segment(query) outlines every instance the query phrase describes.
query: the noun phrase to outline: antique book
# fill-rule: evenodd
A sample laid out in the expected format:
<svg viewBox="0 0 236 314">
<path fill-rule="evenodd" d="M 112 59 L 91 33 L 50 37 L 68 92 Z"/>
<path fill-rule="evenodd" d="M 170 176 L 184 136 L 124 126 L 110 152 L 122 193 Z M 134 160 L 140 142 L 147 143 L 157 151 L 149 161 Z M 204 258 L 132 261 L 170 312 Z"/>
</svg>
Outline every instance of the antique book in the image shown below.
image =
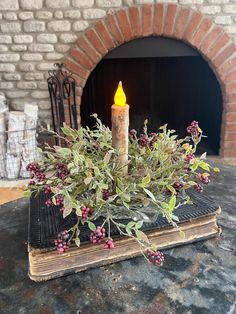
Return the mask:
<svg viewBox="0 0 236 314">
<path fill-rule="evenodd" d="M 116 229 L 111 229 L 111 234 L 116 248 L 108 250 L 103 248 L 103 244 L 95 245 L 91 244 L 89 240 L 90 230 L 83 228 L 80 248 L 73 246 L 64 253 L 60 255 L 55 249 L 54 244 L 54 240 L 60 231 L 70 228 L 75 222 L 76 217 L 72 214 L 64 219 L 57 206 L 47 208 L 45 205 L 45 196 L 42 194 L 35 198 L 31 198 L 29 214 L 29 231 L 28 244 L 29 266 L 29 277 L 35 281 L 43 281 L 81 271 L 94 267 L 101 266 L 141 255 L 140 247 L 133 239 L 119 235 Z M 158 249 L 164 249 L 210 238 L 220 234 L 221 230 L 217 223 L 217 216 L 220 212 L 220 207 L 208 198 L 197 193 L 190 193 L 194 205 L 182 205 L 174 212 L 179 218 L 178 228 L 174 227 L 161 217 L 154 223 L 144 223 L 142 229 L 153 243 L 157 245 Z"/>
</svg>

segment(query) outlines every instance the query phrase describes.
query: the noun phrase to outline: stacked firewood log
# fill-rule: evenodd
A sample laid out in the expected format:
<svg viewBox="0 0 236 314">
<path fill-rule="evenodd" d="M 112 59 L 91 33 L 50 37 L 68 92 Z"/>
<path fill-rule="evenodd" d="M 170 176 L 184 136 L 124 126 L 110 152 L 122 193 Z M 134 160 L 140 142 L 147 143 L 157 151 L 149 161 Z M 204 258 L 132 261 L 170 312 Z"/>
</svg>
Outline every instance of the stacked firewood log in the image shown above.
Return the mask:
<svg viewBox="0 0 236 314">
<path fill-rule="evenodd" d="M 24 108 L 24 112 L 18 111 L 9 111 L 4 98 L 0 96 L 0 177 L 10 179 L 14 179 L 21 177 L 27 178 L 29 175 L 26 169 L 27 164 L 39 158 L 38 153 L 36 135 L 36 131 L 38 116 L 38 105 L 25 104 Z"/>
</svg>

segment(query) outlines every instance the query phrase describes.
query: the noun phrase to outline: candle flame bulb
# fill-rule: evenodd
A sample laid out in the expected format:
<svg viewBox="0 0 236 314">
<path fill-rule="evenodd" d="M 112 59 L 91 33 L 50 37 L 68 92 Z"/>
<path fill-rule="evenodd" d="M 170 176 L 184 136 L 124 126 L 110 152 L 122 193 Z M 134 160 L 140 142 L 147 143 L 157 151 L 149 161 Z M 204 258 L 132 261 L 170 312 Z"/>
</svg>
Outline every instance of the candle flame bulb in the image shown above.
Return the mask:
<svg viewBox="0 0 236 314">
<path fill-rule="evenodd" d="M 126 104 L 126 96 L 123 89 L 122 84 L 122 82 L 120 81 L 114 97 L 114 104 L 118 106 L 125 106 Z"/>
</svg>

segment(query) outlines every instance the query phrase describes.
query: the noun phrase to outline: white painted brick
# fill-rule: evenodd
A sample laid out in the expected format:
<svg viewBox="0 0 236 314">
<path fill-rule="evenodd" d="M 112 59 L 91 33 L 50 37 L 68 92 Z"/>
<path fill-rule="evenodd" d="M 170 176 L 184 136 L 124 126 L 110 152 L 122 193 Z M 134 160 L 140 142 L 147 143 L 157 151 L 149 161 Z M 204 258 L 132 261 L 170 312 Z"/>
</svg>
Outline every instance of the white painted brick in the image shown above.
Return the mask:
<svg viewBox="0 0 236 314">
<path fill-rule="evenodd" d="M 44 70 L 42 71 L 48 70 L 46 71 L 54 69 L 54 62 L 41 62 L 43 63 L 39 63 L 37 66 L 38 71 L 39 70 Z"/>
<path fill-rule="evenodd" d="M 44 57 L 40 54 L 36 53 L 26 53 L 22 55 L 22 60 L 27 61 L 41 61 L 43 58 Z"/>
<path fill-rule="evenodd" d="M 227 15 L 228 16 L 221 15 L 223 16 L 219 16 L 215 17 L 214 22 L 215 20 L 216 25 L 217 24 L 225 25 L 230 24 L 232 23 L 232 19 L 231 16 Z"/>
<path fill-rule="evenodd" d="M 55 46 L 55 50 L 60 53 L 64 53 L 68 51 L 70 51 L 68 50 L 72 47 L 70 45 L 62 44 L 58 44 L 56 45 Z"/>
<path fill-rule="evenodd" d="M 43 20 L 51 19 L 53 15 L 53 13 L 49 11 L 37 11 L 35 14 L 36 18 L 39 19 L 45 19 Z"/>
<path fill-rule="evenodd" d="M 42 110 L 44 111 L 39 111 L 38 114 L 39 118 L 43 119 L 43 120 L 47 118 L 51 117 L 51 111 L 49 110 Z"/>
<path fill-rule="evenodd" d="M 19 61 L 20 57 L 20 55 L 18 54 L 0 54 L 0 62 L 15 62 Z"/>
<path fill-rule="evenodd" d="M 133 4 L 133 0 L 123 0 L 124 4 L 128 6 L 134 5 Z"/>
<path fill-rule="evenodd" d="M 72 43 L 76 41 L 78 37 L 77 35 L 69 33 L 63 33 L 65 34 L 61 34 L 59 38 L 59 40 L 63 43 Z"/>
<path fill-rule="evenodd" d="M 17 81 L 21 79 L 21 75 L 18 73 L 4 73 L 3 76 L 4 79 L 8 81 L 8 80 L 11 81 Z"/>
<path fill-rule="evenodd" d="M 20 12 L 19 15 L 19 19 L 22 20 L 26 20 L 33 19 L 33 12 Z"/>
<path fill-rule="evenodd" d="M 39 80 L 43 80 L 43 73 L 39 72 L 30 72 L 26 73 L 24 77 L 26 79 L 24 80 L 30 81 Z"/>
<path fill-rule="evenodd" d="M 1 10 L 18 10 L 19 8 L 18 0 L 0 0 L 0 6 Z"/>
<path fill-rule="evenodd" d="M 210 6 L 204 6 L 200 8 L 200 10 L 202 13 L 209 14 L 213 14 L 220 13 L 221 11 L 221 7 L 219 6 L 212 5 Z"/>
<path fill-rule="evenodd" d="M 27 96 L 28 92 L 26 91 L 10 91 L 6 93 L 7 97 L 10 98 L 23 98 Z"/>
<path fill-rule="evenodd" d="M 62 19 L 63 17 L 63 12 L 61 11 L 55 11 L 54 13 L 54 17 L 58 19 Z"/>
<path fill-rule="evenodd" d="M 44 100 L 40 101 L 39 102 L 39 108 L 43 110 L 47 110 L 51 108 L 51 106 L 50 101 Z"/>
<path fill-rule="evenodd" d="M 49 44 L 30 44 L 29 47 L 29 51 L 34 52 L 49 52 L 54 51 L 54 49 L 53 45 Z"/>
<path fill-rule="evenodd" d="M 58 32 L 62 31 L 63 32 L 69 31 L 71 27 L 71 25 L 69 21 L 66 21 L 63 20 L 59 21 L 50 21 L 48 24 L 48 30 L 54 32 L 52 31 Z"/>
<path fill-rule="evenodd" d="M 232 34 L 236 34 L 236 25 L 231 25 L 229 26 L 225 26 L 224 29 L 227 33 Z"/>
<path fill-rule="evenodd" d="M 120 0 L 96 0 L 96 4 L 100 7 L 120 7 L 122 3 L 122 1 Z"/>
<path fill-rule="evenodd" d="M 13 83 L 9 82 L 0 82 L 0 89 L 12 89 L 14 85 Z"/>
<path fill-rule="evenodd" d="M 106 15 L 106 11 L 101 9 L 84 9 L 83 12 L 83 17 L 86 19 L 95 19 L 102 18 Z"/>
<path fill-rule="evenodd" d="M 12 40 L 11 36 L 7 35 L 0 35 L 0 43 L 2 43 L 7 44 L 12 42 Z"/>
<path fill-rule="evenodd" d="M 78 10 L 68 10 L 64 12 L 64 17 L 66 18 L 75 19 L 79 19 L 81 16 L 81 12 Z"/>
<path fill-rule="evenodd" d="M 42 98 L 40 99 L 45 99 L 49 98 L 49 94 L 48 91 L 33 91 L 31 95 L 34 99 L 38 99 Z"/>
<path fill-rule="evenodd" d="M 24 106 L 26 102 L 27 101 L 18 99 L 18 96 L 17 99 L 12 99 L 10 104 L 10 108 L 13 110 L 22 111 L 24 110 Z M 27 92 L 23 92 L 26 93 L 27 96 L 28 92 Z M 30 101 L 31 104 L 34 102 Z M 37 104 L 36 102 L 35 104 Z"/>
<path fill-rule="evenodd" d="M 72 0 L 72 6 L 79 8 L 83 8 L 92 7 L 94 3 L 94 0 Z"/>
<path fill-rule="evenodd" d="M 20 51 L 18 52 L 22 51 L 26 51 L 27 49 L 27 45 L 12 45 L 11 48 L 12 51 Z"/>
<path fill-rule="evenodd" d="M 48 53 L 47 55 L 46 53 L 45 59 L 48 60 L 59 60 L 63 58 L 64 56 L 64 54 L 56 53 Z"/>
<path fill-rule="evenodd" d="M 33 41 L 33 37 L 30 35 L 15 35 L 13 38 L 14 42 L 19 44 L 24 43 L 32 43 Z"/>
<path fill-rule="evenodd" d="M 45 29 L 45 22 L 42 21 L 30 20 L 29 21 L 25 21 L 24 24 L 24 31 L 27 32 L 43 32 Z"/>
<path fill-rule="evenodd" d="M 41 9 L 43 4 L 43 0 L 20 0 L 20 5 L 22 9 L 29 10 L 36 10 Z"/>
<path fill-rule="evenodd" d="M 17 16 L 15 12 L 8 12 L 3 14 L 4 19 L 13 21 L 16 20 L 17 20 Z"/>
<path fill-rule="evenodd" d="M 227 3 L 232 0 L 207 0 L 208 3 L 213 4 L 222 4 Z"/>
<path fill-rule="evenodd" d="M 189 4 L 187 5 L 196 4 L 201 4 L 205 1 L 203 0 L 179 0 L 179 3 L 182 4 L 187 4 L 185 5 Z"/>
<path fill-rule="evenodd" d="M 72 29 L 75 31 L 83 31 L 89 27 L 89 23 L 86 21 L 82 20 L 80 21 L 74 22 L 72 26 Z"/>
<path fill-rule="evenodd" d="M 40 43 L 56 43 L 57 41 L 57 36 L 54 34 L 42 33 L 43 34 L 39 34 L 37 37 L 37 41 Z"/>
<path fill-rule="evenodd" d="M 20 32 L 21 30 L 21 24 L 17 22 L 8 22 L 10 23 L 1 24 L 1 31 L 4 33 L 11 33 Z"/>
<path fill-rule="evenodd" d="M 141 4 L 154 3 L 154 1 L 152 0 L 134 0 L 134 3 L 137 4 Z"/>
<path fill-rule="evenodd" d="M 17 87 L 20 89 L 37 89 L 37 83 L 33 82 L 27 82 L 21 81 L 17 83 Z"/>
<path fill-rule="evenodd" d="M 33 71 L 34 69 L 34 65 L 32 63 L 28 63 L 20 62 L 19 65 L 18 64 L 20 70 L 24 72 L 26 72 Z"/>
<path fill-rule="evenodd" d="M 10 72 L 14 72 L 15 70 L 15 65 L 6 63 L 2 63 L 1 65 L 0 63 L 0 72 L 5 72 L 9 73 Z"/>
<path fill-rule="evenodd" d="M 48 86 L 46 82 L 39 82 L 38 84 L 38 88 L 42 90 L 48 90 Z"/>
<path fill-rule="evenodd" d="M 8 51 L 8 46 L 0 44 L 0 52 L 3 52 Z"/>
<path fill-rule="evenodd" d="M 223 11 L 224 13 L 228 13 L 232 14 L 236 13 L 236 4 L 234 5 L 224 5 L 223 7 Z"/>
<path fill-rule="evenodd" d="M 57 8 L 61 8 L 59 9 L 65 8 L 69 6 L 70 2 L 69 0 L 46 0 L 46 7 L 49 8 L 55 9 Z"/>
</svg>

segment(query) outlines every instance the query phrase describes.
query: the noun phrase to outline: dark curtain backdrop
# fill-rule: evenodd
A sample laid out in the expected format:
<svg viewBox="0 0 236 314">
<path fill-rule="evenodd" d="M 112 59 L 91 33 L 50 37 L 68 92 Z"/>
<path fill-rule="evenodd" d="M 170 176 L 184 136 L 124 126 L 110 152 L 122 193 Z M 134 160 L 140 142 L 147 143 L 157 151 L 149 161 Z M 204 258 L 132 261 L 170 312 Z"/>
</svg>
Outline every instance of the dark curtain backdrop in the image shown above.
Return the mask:
<svg viewBox="0 0 236 314">
<path fill-rule="evenodd" d="M 90 115 L 96 112 L 105 125 L 111 126 L 110 108 L 113 103 L 114 94 L 118 83 L 122 79 L 124 89 L 127 97 L 127 101 L 130 106 L 130 128 L 135 128 L 140 131 L 144 120 L 148 118 L 150 131 L 155 131 L 161 124 L 168 123 L 170 128 L 175 128 L 180 136 L 185 135 L 186 126 L 193 120 L 198 120 L 208 138 L 203 140 L 202 151 L 206 149 L 212 154 L 218 154 L 220 135 L 220 130 L 222 111 L 222 97 L 219 84 L 214 74 L 206 62 L 202 57 L 198 56 L 194 57 L 150 58 L 124 59 L 105 59 L 101 61 L 91 74 L 87 82 L 83 92 L 81 108 L 81 116 L 83 125 L 93 126 L 94 122 Z"/>
</svg>

